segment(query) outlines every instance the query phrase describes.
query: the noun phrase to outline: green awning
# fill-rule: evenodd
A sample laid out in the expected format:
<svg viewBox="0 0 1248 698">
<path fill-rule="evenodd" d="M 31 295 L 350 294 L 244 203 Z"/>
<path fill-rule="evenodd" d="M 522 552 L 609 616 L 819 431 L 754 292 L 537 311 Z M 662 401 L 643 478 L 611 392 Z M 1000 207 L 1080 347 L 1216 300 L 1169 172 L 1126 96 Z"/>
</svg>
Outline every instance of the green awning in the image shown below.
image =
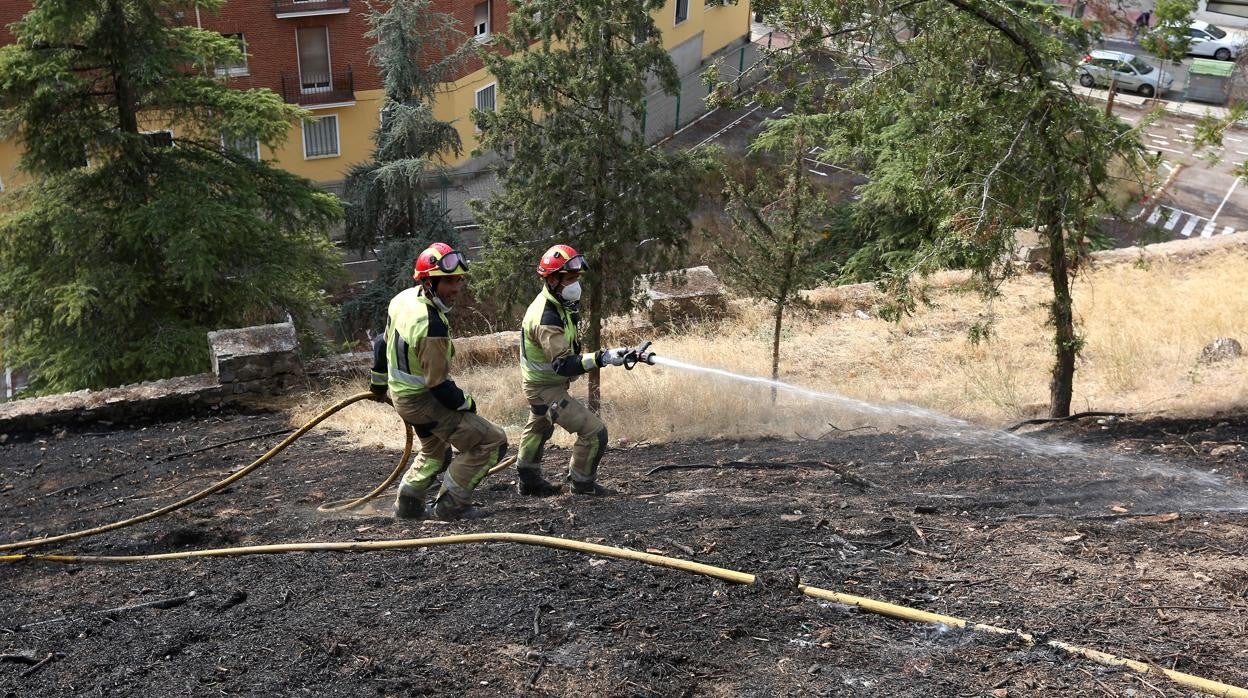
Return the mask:
<svg viewBox="0 0 1248 698">
<path fill-rule="evenodd" d="M 1189 74 L 1219 77 L 1231 77 L 1235 66 L 1235 62 L 1204 59 L 1197 58 L 1193 60 L 1189 70 Z"/>
</svg>

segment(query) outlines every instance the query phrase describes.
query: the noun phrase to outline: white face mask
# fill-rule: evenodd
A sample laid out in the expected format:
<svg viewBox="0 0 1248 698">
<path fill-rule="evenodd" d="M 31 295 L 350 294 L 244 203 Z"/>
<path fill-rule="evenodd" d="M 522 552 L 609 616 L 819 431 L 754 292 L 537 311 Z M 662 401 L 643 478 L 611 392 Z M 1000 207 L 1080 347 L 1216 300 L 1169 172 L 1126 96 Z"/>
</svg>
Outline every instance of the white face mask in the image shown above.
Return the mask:
<svg viewBox="0 0 1248 698">
<path fill-rule="evenodd" d="M 564 301 L 571 302 L 580 301 L 582 289 L 578 280 L 566 286 L 561 290 L 559 295 Z"/>
</svg>

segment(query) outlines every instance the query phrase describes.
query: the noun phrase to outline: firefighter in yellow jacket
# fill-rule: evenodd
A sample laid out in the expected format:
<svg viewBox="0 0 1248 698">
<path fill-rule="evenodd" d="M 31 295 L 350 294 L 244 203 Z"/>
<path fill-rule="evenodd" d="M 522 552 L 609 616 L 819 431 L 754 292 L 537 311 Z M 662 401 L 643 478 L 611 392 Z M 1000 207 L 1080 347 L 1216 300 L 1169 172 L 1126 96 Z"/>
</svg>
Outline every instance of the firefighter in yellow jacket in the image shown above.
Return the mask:
<svg viewBox="0 0 1248 698">
<path fill-rule="evenodd" d="M 530 417 L 523 431 L 517 462 L 519 492 L 524 495 L 547 496 L 558 493 L 561 489 L 542 478 L 540 464 L 544 445 L 557 425 L 577 435 L 571 459 L 569 476 L 574 494 L 607 494 L 611 492 L 596 483 L 599 462 L 607 446 L 608 434 L 604 422 L 568 393 L 570 383 L 580 375 L 607 365 L 623 365 L 628 348 L 583 353 L 577 334 L 581 288 L 578 277 L 589 268 L 584 258 L 568 245 L 554 245 L 543 255 L 536 270 L 544 282 L 542 290 L 526 310 L 521 335 L 521 369 L 524 393 L 530 405 Z"/>
<path fill-rule="evenodd" d="M 504 430 L 476 414 L 476 402 L 457 386 L 449 372 L 454 350 L 448 316 L 464 284 L 468 264 L 461 254 L 444 243 L 434 243 L 417 256 L 414 276 L 419 286 L 398 293 L 389 305 L 387 331 L 374 340 L 374 361 L 371 390 L 384 400 L 387 389 L 397 412 L 415 431 L 420 440 L 421 458 L 404 474 L 394 508 L 395 516 L 404 519 L 420 519 L 426 516 L 425 493 L 436 476 L 445 471 L 440 492 L 434 505 L 434 516 L 444 520 L 480 517 L 480 512 L 470 506 L 471 492 L 505 453 L 508 444 Z M 452 461 L 451 447 L 458 449 L 459 455 Z"/>
</svg>

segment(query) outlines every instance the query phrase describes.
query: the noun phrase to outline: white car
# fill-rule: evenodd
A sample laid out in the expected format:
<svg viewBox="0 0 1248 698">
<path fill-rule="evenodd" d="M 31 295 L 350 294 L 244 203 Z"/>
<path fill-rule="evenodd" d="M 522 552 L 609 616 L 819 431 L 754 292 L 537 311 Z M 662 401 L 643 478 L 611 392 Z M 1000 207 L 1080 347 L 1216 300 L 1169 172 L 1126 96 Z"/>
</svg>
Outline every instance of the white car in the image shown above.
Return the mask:
<svg viewBox="0 0 1248 698">
<path fill-rule="evenodd" d="M 1092 87 L 1096 85 L 1107 86 L 1114 81 L 1119 89 L 1134 91 L 1144 97 L 1162 96 L 1169 90 L 1174 79 L 1172 74 L 1167 74 L 1163 77 L 1161 71 L 1134 54 L 1116 51 L 1102 50 L 1094 50 L 1084 57 L 1077 69 L 1078 81 L 1085 87 Z"/>
<path fill-rule="evenodd" d="M 1226 61 L 1233 60 L 1239 56 L 1245 44 L 1245 37 L 1230 33 L 1219 27 L 1200 20 L 1193 20 L 1187 29 L 1190 42 L 1188 53 L 1192 55 Z"/>
</svg>

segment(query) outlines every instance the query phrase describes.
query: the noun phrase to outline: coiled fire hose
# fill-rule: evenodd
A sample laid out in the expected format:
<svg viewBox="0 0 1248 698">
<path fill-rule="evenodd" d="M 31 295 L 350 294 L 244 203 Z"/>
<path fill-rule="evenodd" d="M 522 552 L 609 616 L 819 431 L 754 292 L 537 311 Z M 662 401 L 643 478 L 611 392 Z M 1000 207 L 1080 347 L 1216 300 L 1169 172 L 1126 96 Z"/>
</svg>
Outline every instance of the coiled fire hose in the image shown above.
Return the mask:
<svg viewBox="0 0 1248 698">
<path fill-rule="evenodd" d="M 227 487 L 250 473 L 276 456 L 317 425 L 337 412 L 352 404 L 373 397 L 372 392 L 361 392 L 344 399 L 326 409 L 253 462 L 221 481 L 183 499 L 138 516 L 75 532 L 8 543 L 0 544 L 0 551 L 37 547 L 89 537 L 147 521 L 159 517 L 203 499 Z M 413 442 L 413 429 L 407 424 L 406 445 L 398 467 L 382 485 L 363 497 L 343 502 L 333 502 L 323 506 L 322 511 L 339 511 L 359 506 L 376 496 L 400 475 L 411 457 Z"/>
<path fill-rule="evenodd" d="M 41 561 L 71 563 L 120 563 L 299 552 L 358 552 L 419 548 L 473 543 L 506 542 L 540 546 L 633 561 L 703 575 L 738 584 L 754 584 L 755 575 L 691 561 L 621 548 L 548 536 L 504 532 L 453 535 L 428 538 L 357 542 L 314 542 L 233 547 L 159 554 L 123 556 L 23 553 L 0 554 L 0 562 Z M 807 585 L 799 584 L 798 588 L 805 596 L 856 607 L 867 612 L 900 619 L 1013 637 L 1030 646 L 1040 644 L 1108 666 L 1125 668 L 1144 674 L 1160 674 L 1182 686 L 1224 698 L 1248 698 L 1248 690 L 1186 673 L 1153 666 L 1100 651 L 1055 640 L 1039 640 L 1032 634 Z M 371 392 L 362 392 L 349 397 L 329 407 L 252 463 L 219 482 L 179 501 L 139 516 L 77 532 L 4 544 L 0 544 L 0 551 L 42 546 L 96 535 L 153 519 L 200 500 L 223 489 L 258 468 L 328 417 L 354 403 L 374 397 Z M 334 512 L 358 507 L 379 495 L 401 475 L 412 455 L 413 429 L 406 424 L 406 441 L 403 455 L 398 465 L 382 484 L 362 497 L 323 504 L 319 511 Z M 512 456 L 495 465 L 488 473 L 494 474 L 509 467 L 515 460 Z"/>
<path fill-rule="evenodd" d="M 18 553 L 0 556 L 0 562 L 31 560 L 72 563 L 119 563 L 298 552 L 356 552 L 421 548 L 449 545 L 500 542 L 540 546 L 638 562 L 702 575 L 738 584 L 754 584 L 755 576 L 747 573 L 676 558 L 622 548 L 540 535 L 501 532 L 452 535 L 428 538 L 357 542 L 314 542 L 222 548 L 160 554 L 119 556 Z M 939 614 L 812 586 L 799 584 L 797 589 L 809 597 L 857 607 L 863 611 L 909 621 L 926 623 L 1015 638 L 1030 646 L 1043 645 L 1108 666 L 1129 669 L 1138 673 L 1161 675 L 1184 687 L 1225 698 L 1248 698 L 1248 690 L 1182 672 L 1162 668 L 1092 649 L 1054 640 L 1040 639 L 1029 633 L 970 621 L 958 617 Z"/>
</svg>

